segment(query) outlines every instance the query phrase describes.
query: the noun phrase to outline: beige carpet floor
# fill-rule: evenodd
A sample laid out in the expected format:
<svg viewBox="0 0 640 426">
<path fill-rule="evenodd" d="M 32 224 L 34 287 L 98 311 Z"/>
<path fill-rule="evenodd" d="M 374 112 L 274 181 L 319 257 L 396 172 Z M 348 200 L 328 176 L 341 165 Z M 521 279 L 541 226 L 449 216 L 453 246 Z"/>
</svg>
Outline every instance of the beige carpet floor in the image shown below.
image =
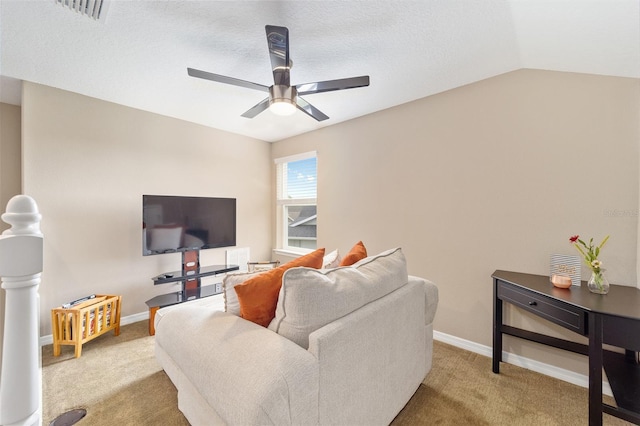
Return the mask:
<svg viewBox="0 0 640 426">
<path fill-rule="evenodd" d="M 60 357 L 53 357 L 51 345 L 43 347 L 43 424 L 47 425 L 60 414 L 75 408 L 85 408 L 88 414 L 77 425 L 189 425 L 177 408 L 177 391 L 156 362 L 154 356 L 154 337 L 148 336 L 147 321 L 122 326 L 120 336 L 114 336 L 112 331 L 84 345 L 81 358 L 75 359 L 72 346 L 63 347 Z M 491 373 L 491 359 L 435 341 L 433 369 L 413 397 L 392 423 L 394 426 L 423 425 L 588 425 L 587 390 L 583 388 L 504 363 L 499 375 Z M 628 423 L 605 414 L 604 425 L 628 425 Z"/>
</svg>

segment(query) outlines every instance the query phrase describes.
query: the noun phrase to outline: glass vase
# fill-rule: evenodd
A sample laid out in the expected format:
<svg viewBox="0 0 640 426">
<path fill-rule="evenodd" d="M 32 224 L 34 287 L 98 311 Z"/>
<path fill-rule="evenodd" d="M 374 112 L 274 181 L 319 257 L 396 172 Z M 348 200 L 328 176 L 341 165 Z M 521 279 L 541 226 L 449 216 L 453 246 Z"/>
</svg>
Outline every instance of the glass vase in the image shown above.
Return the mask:
<svg viewBox="0 0 640 426">
<path fill-rule="evenodd" d="M 588 281 L 588 289 L 592 292 L 598 294 L 607 294 L 609 291 L 610 285 L 602 269 L 598 271 L 592 271 L 591 276 Z"/>
</svg>

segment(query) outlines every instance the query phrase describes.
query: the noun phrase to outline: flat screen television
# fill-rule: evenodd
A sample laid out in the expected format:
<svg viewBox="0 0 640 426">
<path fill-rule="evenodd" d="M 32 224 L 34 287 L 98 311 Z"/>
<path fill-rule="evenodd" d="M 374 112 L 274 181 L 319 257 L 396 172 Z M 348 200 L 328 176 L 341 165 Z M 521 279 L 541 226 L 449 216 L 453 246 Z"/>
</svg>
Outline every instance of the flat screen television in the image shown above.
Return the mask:
<svg viewBox="0 0 640 426">
<path fill-rule="evenodd" d="M 152 195 L 143 195 L 143 255 L 150 255 L 235 246 L 236 242 L 236 198 L 226 198 Z"/>
</svg>

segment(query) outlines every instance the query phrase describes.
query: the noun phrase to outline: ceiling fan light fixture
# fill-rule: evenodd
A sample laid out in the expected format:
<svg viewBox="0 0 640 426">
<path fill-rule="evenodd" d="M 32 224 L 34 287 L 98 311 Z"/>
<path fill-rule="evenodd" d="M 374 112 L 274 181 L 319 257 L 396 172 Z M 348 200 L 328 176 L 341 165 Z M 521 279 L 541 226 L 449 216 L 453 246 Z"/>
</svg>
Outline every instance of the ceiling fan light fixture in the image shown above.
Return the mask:
<svg viewBox="0 0 640 426">
<path fill-rule="evenodd" d="M 288 116 L 294 114 L 296 110 L 296 106 L 290 102 L 286 100 L 279 100 L 271 102 L 269 109 L 275 114 L 282 116 Z"/>
<path fill-rule="evenodd" d="M 296 110 L 296 101 L 297 93 L 295 87 L 280 85 L 274 85 L 270 87 L 270 92 L 269 109 L 275 114 L 283 116 L 286 116 L 294 114 Z"/>
</svg>

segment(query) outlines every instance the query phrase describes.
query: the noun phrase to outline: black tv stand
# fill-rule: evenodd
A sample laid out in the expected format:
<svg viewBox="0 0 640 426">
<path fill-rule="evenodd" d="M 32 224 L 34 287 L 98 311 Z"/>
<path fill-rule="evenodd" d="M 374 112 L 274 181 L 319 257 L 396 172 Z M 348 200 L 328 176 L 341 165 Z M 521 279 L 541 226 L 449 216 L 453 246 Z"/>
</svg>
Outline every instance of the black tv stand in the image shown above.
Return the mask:
<svg viewBox="0 0 640 426">
<path fill-rule="evenodd" d="M 182 286 L 180 291 L 159 295 L 147 300 L 146 303 L 149 308 L 149 335 L 155 335 L 154 319 L 157 310 L 163 307 L 174 305 L 188 301 L 211 296 L 220 293 L 215 291 L 215 285 L 201 286 L 201 278 L 211 276 L 222 274 L 233 271 L 239 270 L 239 266 L 235 265 L 213 265 L 204 267 L 200 267 L 199 256 L 199 250 L 195 250 L 182 253 L 182 269 L 179 271 L 175 271 L 164 273 L 152 278 L 155 285 L 181 282 Z"/>
<path fill-rule="evenodd" d="M 183 271 L 174 271 L 165 273 L 152 278 L 154 285 L 164 284 L 182 281 L 184 287 L 184 281 L 190 279 L 198 279 L 209 276 L 214 276 L 223 273 L 239 270 L 239 266 L 235 265 L 213 265 L 199 268 L 191 273 L 183 274 Z"/>
</svg>

